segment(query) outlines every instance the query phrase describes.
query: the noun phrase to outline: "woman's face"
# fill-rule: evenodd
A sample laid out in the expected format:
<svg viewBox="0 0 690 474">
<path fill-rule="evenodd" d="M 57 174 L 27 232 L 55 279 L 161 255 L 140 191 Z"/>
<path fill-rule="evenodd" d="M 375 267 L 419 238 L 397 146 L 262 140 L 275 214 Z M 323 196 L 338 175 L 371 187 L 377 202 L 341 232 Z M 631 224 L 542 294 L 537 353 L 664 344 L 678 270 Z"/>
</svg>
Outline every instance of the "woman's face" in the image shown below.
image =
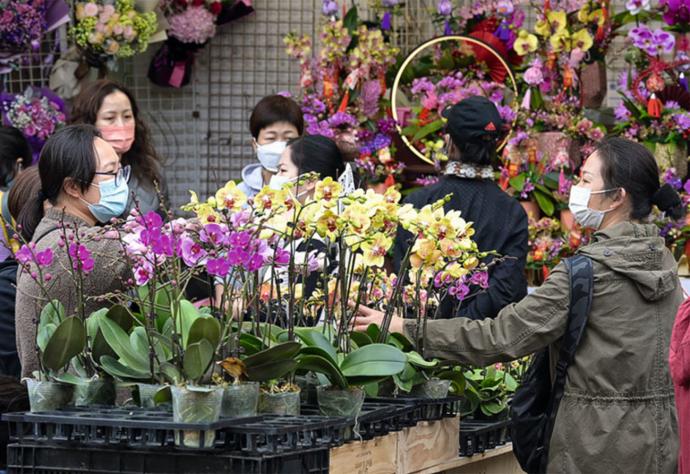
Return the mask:
<svg viewBox="0 0 690 474">
<path fill-rule="evenodd" d="M 100 201 L 100 197 L 99 183 L 106 181 L 113 180 L 120 167 L 120 158 L 111 145 L 106 141 L 100 138 L 95 138 L 94 143 L 96 154 L 96 173 L 91 183 L 86 192 L 83 193 L 83 199 L 89 203 L 95 204 Z"/>
<path fill-rule="evenodd" d="M 292 160 L 292 154 L 291 147 L 286 147 L 281 156 L 278 168 L 277 176 L 283 176 L 289 178 L 297 178 L 299 175 L 299 170 Z"/>
<path fill-rule="evenodd" d="M 264 145 L 279 141 L 287 142 L 288 141 L 299 136 L 297 128 L 292 124 L 288 122 L 282 121 L 270 125 L 260 130 L 258 137 L 257 137 L 255 145 Z"/>
<path fill-rule="evenodd" d="M 602 172 L 602 161 L 597 152 L 593 152 L 586 160 L 581 169 L 580 180 L 578 186 L 589 189 L 593 192 L 602 191 L 606 189 Z M 599 194 L 591 194 L 589 205 L 590 209 L 603 210 L 607 210 L 612 206 L 611 199 L 604 193 Z"/>
<path fill-rule="evenodd" d="M 135 118 L 130 101 L 126 94 L 120 91 L 115 91 L 104 97 L 103 101 L 100 108 L 97 113 L 95 125 L 99 130 L 111 126 L 121 127 L 134 124 Z"/>
</svg>

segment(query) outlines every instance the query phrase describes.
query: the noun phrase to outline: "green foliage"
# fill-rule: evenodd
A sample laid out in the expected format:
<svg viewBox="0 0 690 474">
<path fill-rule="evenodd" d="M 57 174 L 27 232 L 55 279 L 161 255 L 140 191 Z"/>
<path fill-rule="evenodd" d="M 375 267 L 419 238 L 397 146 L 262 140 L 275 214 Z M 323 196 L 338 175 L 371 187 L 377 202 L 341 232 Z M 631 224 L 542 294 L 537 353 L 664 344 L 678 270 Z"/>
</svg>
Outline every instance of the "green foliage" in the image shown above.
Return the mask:
<svg viewBox="0 0 690 474">
<path fill-rule="evenodd" d="M 44 368 L 55 371 L 63 369 L 70 361 L 74 357 L 82 352 L 86 343 L 86 330 L 83 323 L 79 317 L 75 316 L 71 316 L 63 320 L 54 331 L 45 345 L 45 350 L 42 351 L 42 363 Z"/>
</svg>

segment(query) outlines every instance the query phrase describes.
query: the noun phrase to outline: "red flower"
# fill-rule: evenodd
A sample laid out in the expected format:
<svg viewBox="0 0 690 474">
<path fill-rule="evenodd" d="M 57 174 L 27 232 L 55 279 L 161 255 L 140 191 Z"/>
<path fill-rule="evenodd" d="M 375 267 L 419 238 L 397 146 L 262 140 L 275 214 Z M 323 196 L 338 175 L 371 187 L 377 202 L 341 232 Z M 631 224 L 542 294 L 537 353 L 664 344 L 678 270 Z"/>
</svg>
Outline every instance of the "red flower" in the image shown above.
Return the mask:
<svg viewBox="0 0 690 474">
<path fill-rule="evenodd" d="M 222 5 L 220 1 L 216 2 L 215 2 L 210 5 L 210 11 L 216 16 L 220 14 L 222 10 Z"/>
<path fill-rule="evenodd" d="M 193 0 L 192 4 L 196 7 L 204 5 L 205 1 L 206 0 Z"/>
</svg>

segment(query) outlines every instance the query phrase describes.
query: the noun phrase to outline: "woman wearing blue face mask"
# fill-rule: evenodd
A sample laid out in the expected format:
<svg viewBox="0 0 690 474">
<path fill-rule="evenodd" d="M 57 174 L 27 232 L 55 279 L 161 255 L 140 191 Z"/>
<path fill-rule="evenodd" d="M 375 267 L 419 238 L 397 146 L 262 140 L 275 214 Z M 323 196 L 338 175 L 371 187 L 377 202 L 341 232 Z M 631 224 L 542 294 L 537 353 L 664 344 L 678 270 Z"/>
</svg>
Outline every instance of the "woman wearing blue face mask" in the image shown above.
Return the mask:
<svg viewBox="0 0 690 474">
<path fill-rule="evenodd" d="M 272 95 L 263 98 L 255 107 L 250 118 L 250 130 L 253 138 L 252 145 L 257 157 L 258 163 L 248 165 L 242 171 L 242 181 L 238 187 L 249 197 L 254 197 L 265 185 L 269 184 L 271 177 L 277 173 L 279 161 L 288 141 L 302 135 L 304 128 L 304 122 L 302 112 L 298 104 L 292 99 L 279 95 Z"/>
<path fill-rule="evenodd" d="M 71 265 L 62 237 L 64 233 L 63 224 L 70 229 L 78 228 L 81 243 L 86 246 L 94 260 L 93 270 L 83 278 L 83 294 L 88 314 L 103 305 L 92 298 L 121 289 L 130 272 L 121 253 L 122 248 L 118 239 L 102 238 L 98 224 L 108 222 L 122 214 L 127 204 L 129 167 L 121 167 L 120 158 L 111 145 L 100 137 L 98 130 L 90 125 L 71 125 L 60 130 L 48 140 L 40 156 L 38 167 L 41 189 L 34 198 L 23 206 L 17 220 L 36 247 L 36 253 L 48 248 L 53 250 L 54 260 L 44 271 L 52 275 L 47 298 L 61 300 L 68 314 L 72 314 L 79 303 L 71 277 L 63 270 Z M 35 323 L 46 298 L 39 286 L 27 272 L 20 270 L 17 280 L 16 319 L 17 348 L 22 368 L 22 377 L 30 376 L 38 367 L 35 342 Z M 44 211 L 44 200 L 52 206 Z"/>
<path fill-rule="evenodd" d="M 641 144 L 620 138 L 610 138 L 602 141 L 582 166 L 580 182 L 571 191 L 570 207 L 579 223 L 595 230 L 591 242 L 576 252 L 591 261 L 593 273 L 590 311 L 580 341 L 564 374 L 563 398 L 557 406 L 552 432 L 546 438 L 548 448 L 546 472 L 644 472 L 671 473 L 676 471 L 678 436 L 674 395 L 668 364 L 671 332 L 683 292 L 677 274 L 677 264 L 649 217 L 654 206 L 676 220 L 684 215 L 685 207 L 675 190 L 667 184 L 660 186 L 659 170 L 653 155 Z M 519 302 L 508 305 L 494 318 L 477 321 L 464 318 L 427 321 L 424 348 L 426 356 L 450 359 L 482 367 L 501 361 L 509 361 L 549 348 L 550 371 L 544 384 L 552 383 L 568 320 L 571 292 L 569 271 L 565 262 L 560 262 L 542 286 Z M 364 330 L 372 323 L 381 323 L 383 315 L 375 310 L 361 307 L 355 330 Z M 390 325 L 390 332 L 401 332 L 412 338 L 417 334 L 416 321 L 394 317 Z"/>
</svg>

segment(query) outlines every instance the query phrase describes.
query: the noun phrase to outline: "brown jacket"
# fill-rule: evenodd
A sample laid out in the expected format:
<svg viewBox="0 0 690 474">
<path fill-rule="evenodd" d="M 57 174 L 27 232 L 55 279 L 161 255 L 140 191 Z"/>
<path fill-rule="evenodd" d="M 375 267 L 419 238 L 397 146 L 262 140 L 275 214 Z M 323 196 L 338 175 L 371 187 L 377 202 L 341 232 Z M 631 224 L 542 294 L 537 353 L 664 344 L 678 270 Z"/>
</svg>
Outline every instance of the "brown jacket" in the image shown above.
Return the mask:
<svg viewBox="0 0 690 474">
<path fill-rule="evenodd" d="M 59 248 L 58 242 L 63 232 L 60 228 L 61 218 L 68 226 L 76 223 L 85 236 L 82 240 L 91 253 L 95 263 L 94 270 L 84 278 L 84 293 L 86 297 L 98 296 L 122 289 L 122 278 L 127 279 L 130 271 L 123 258 L 120 257 L 121 245 L 118 240 L 102 238 L 97 241 L 89 238 L 103 229 L 98 227 L 91 227 L 81 219 L 68 215 L 54 209 L 49 209 L 34 233 L 34 239 L 40 239 L 37 244 L 38 252 L 49 247 L 53 250 L 54 260 L 52 264 L 47 270 L 53 277 L 49 291 L 50 298 L 60 300 L 65 307 L 67 316 L 77 311 L 76 290 L 69 274 L 65 269 L 69 266 L 66 248 Z M 33 371 L 38 370 L 38 364 L 36 342 L 36 322 L 46 301 L 38 285 L 27 272 L 19 270 L 17 281 L 17 292 L 15 313 L 17 350 L 22 368 L 22 377 L 30 377 Z M 98 302 L 91 299 L 86 301 L 86 315 L 104 306 L 104 302 Z"/>
<path fill-rule="evenodd" d="M 667 364 L 671 331 L 677 309 L 682 300 L 682 290 L 676 274 L 676 262 L 659 237 L 656 226 L 625 222 L 595 234 L 593 242 L 577 252 L 592 258 L 594 270 L 593 300 L 587 327 L 568 372 L 564 395 L 559 408 L 550 445 L 548 472 L 579 473 L 673 473 L 676 468 L 678 437 L 673 387 Z M 429 321 L 425 355 L 454 359 L 479 366 L 515 359 L 549 347 L 553 355 L 565 330 L 569 303 L 569 277 L 562 262 L 542 286 L 521 301 L 504 308 L 495 319 L 477 321 L 466 319 Z M 405 334 L 414 335 L 415 322 L 405 322 Z"/>
</svg>

